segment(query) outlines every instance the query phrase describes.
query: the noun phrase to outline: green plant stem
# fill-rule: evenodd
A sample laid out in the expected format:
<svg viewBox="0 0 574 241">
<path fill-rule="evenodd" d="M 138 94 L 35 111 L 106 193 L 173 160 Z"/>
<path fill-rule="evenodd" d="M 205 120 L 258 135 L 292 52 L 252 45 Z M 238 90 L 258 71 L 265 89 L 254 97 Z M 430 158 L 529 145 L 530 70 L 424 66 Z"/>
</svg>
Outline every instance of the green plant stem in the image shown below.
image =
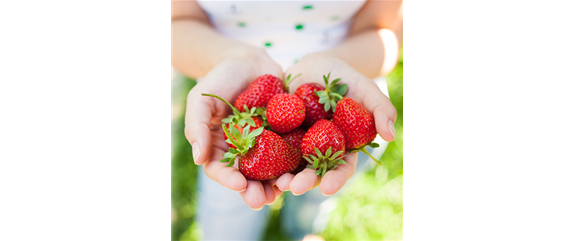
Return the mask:
<svg viewBox="0 0 574 241">
<path fill-rule="evenodd" d="M 374 161 L 379 165 L 383 165 L 371 155 L 370 154 L 365 148 L 366 147 L 362 147 L 361 149 L 360 147 L 360 151 L 366 154 L 367 155 Z"/>
<path fill-rule="evenodd" d="M 202 93 L 202 96 L 207 96 L 214 97 L 224 102 L 229 106 L 230 106 L 232 110 L 237 116 L 241 116 L 241 112 L 232 105 L 229 102 L 222 98 L 218 96 L 210 94 Z"/>
</svg>

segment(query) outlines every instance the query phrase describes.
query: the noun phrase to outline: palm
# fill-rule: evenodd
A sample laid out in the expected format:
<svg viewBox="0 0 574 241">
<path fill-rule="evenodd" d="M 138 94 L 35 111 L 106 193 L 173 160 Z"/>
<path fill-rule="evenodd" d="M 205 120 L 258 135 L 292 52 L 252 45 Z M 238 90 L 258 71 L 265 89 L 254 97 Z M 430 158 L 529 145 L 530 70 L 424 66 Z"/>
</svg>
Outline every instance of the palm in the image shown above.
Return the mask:
<svg viewBox="0 0 574 241">
<path fill-rule="evenodd" d="M 331 74 L 331 81 L 337 78 L 341 78 L 341 83 L 347 84 L 348 90 L 346 96 L 351 98 L 361 104 L 370 112 L 375 116 L 376 128 L 379 135 L 388 141 L 393 141 L 394 135 L 389 131 L 388 122 L 389 118 L 393 123 L 396 118 L 396 111 L 386 96 L 384 96 L 374 82 L 352 68 L 343 61 L 338 59 L 325 57 L 320 59 L 314 58 L 304 58 L 299 62 L 290 68 L 287 73 L 295 74 L 302 73 L 301 77 L 295 80 L 291 85 L 290 91 L 293 93 L 299 86 L 305 83 L 312 82 L 318 83 L 324 85 L 323 75 Z M 295 194 L 301 194 L 314 188 L 319 186 L 323 194 L 328 195 L 332 195 L 342 188 L 348 179 L 353 175 L 358 157 L 356 153 L 347 153 L 344 159 L 347 164 L 338 166 L 338 167 L 326 173 L 321 181 L 315 174 L 315 170 L 307 168 L 297 175 L 287 174 L 279 178 L 276 185 L 283 190 L 289 189 Z"/>
<path fill-rule="evenodd" d="M 223 102 L 214 98 L 200 95 L 204 93 L 216 95 L 232 103 L 243 90 L 258 76 L 265 74 L 272 74 L 277 76 L 281 75 L 281 68 L 269 59 L 255 62 L 242 59 L 229 59 L 221 62 L 210 71 L 188 95 L 186 117 L 186 134 L 191 142 L 200 142 L 201 149 L 199 157 L 195 160 L 196 164 L 203 164 L 206 175 L 226 187 L 239 192 L 249 206 L 255 209 L 261 208 L 264 204 L 273 202 L 280 192 L 274 185 L 274 180 L 264 182 L 248 180 L 234 167 L 226 167 L 224 163 L 219 162 L 222 158 L 222 154 L 226 152 L 229 147 L 225 141 L 220 121 L 232 113 L 231 109 Z"/>
</svg>

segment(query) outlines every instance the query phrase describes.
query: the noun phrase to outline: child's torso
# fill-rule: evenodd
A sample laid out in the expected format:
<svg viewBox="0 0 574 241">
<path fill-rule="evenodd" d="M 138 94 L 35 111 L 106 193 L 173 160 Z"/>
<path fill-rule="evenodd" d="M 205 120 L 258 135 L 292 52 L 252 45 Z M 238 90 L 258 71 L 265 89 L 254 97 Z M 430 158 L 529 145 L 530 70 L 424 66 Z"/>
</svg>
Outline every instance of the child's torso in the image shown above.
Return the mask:
<svg viewBox="0 0 574 241">
<path fill-rule="evenodd" d="M 352 18 L 364 4 L 366 0 L 350 1 L 308 1 L 304 2 L 298 1 L 213 1 L 199 0 L 198 3 L 208 15 L 210 20 L 218 31 L 225 36 L 255 46 L 265 48 L 271 57 L 285 69 L 294 63 L 305 54 L 327 50 L 339 44 L 348 34 Z"/>
</svg>

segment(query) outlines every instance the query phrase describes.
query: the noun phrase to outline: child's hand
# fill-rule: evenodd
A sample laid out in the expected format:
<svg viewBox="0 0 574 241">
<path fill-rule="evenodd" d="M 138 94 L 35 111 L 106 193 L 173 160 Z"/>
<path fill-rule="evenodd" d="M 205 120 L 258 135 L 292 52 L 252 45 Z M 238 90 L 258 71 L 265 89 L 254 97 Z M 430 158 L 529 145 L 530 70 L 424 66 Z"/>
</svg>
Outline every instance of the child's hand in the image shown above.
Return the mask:
<svg viewBox="0 0 574 241">
<path fill-rule="evenodd" d="M 374 115 L 377 132 L 383 139 L 390 142 L 394 139 L 394 123 L 397 117 L 396 110 L 390 101 L 388 97 L 383 94 L 372 80 L 359 73 L 343 61 L 333 56 L 321 54 L 311 54 L 302 59 L 288 70 L 286 74 L 290 74 L 301 73 L 302 75 L 291 83 L 289 92 L 293 93 L 302 84 L 308 82 L 314 82 L 324 85 L 323 76 L 331 72 L 331 79 L 341 78 L 341 83 L 346 83 L 348 86 L 348 91 L 346 95 L 364 106 L 368 111 Z M 294 176 L 291 174 L 285 174 L 278 179 L 276 185 L 282 190 L 290 190 L 293 194 L 298 195 L 302 194 L 318 186 L 324 195 L 332 195 L 341 189 L 349 178 L 353 175 L 356 165 L 358 156 L 357 153 L 347 153 L 344 159 L 347 164 L 339 166 L 333 170 L 327 172 L 321 181 L 315 173 L 315 170 L 308 168 Z"/>
<path fill-rule="evenodd" d="M 276 180 L 258 181 L 248 180 L 234 167 L 225 167 L 226 163 L 218 162 L 223 158 L 222 154 L 226 152 L 229 146 L 225 141 L 221 125 L 221 120 L 231 114 L 231 109 L 223 102 L 214 98 L 201 96 L 201 92 L 217 95 L 233 103 L 236 98 L 256 77 L 266 74 L 272 74 L 280 77 L 282 73 L 281 67 L 271 60 L 265 52 L 257 50 L 240 50 L 230 54 L 213 68 L 188 94 L 185 122 L 185 134 L 192 147 L 195 164 L 202 165 L 207 176 L 222 185 L 240 193 L 247 205 L 254 209 L 260 209 L 266 204 L 272 203 L 282 192 L 274 186 Z"/>
</svg>

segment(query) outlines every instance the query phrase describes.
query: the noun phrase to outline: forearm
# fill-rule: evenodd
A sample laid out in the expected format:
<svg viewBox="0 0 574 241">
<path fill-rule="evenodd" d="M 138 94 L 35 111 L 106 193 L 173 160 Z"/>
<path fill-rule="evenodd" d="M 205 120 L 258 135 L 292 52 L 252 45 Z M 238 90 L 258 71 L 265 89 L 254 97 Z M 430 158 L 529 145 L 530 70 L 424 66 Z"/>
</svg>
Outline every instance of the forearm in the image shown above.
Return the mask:
<svg viewBox="0 0 574 241">
<path fill-rule="evenodd" d="M 384 61 L 384 47 L 376 30 L 370 30 L 350 37 L 342 44 L 331 51 L 340 58 L 356 70 L 368 77 L 373 78 L 380 75 L 382 65 Z"/>
<path fill-rule="evenodd" d="M 251 58 L 257 56 L 261 50 L 256 49 L 256 48 L 227 38 L 219 34 L 210 26 L 202 22 L 196 21 L 192 19 L 180 19 L 172 21 L 172 65 L 186 76 L 194 78 L 205 76 L 214 66 L 222 60 L 230 56 L 243 56 Z"/>
</svg>

